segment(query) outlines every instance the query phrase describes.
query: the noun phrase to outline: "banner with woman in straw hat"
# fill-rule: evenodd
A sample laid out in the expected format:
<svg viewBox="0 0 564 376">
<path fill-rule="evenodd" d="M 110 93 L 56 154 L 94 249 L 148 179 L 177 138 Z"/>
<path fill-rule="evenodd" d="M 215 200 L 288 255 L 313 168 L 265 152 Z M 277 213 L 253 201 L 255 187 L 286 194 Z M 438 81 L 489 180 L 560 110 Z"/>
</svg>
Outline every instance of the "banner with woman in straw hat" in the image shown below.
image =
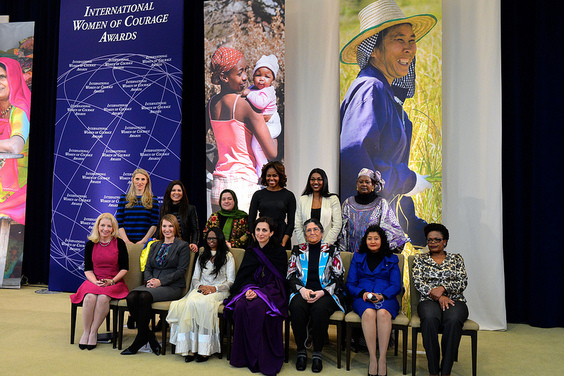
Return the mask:
<svg viewBox="0 0 564 376">
<path fill-rule="evenodd" d="M 340 138 L 341 158 L 341 197 L 347 197 L 355 194 L 356 171 L 365 168 L 380 171 L 387 184 L 380 194 L 391 204 L 404 231 L 410 237 L 413 247 L 423 247 L 427 244 L 422 230 L 426 222 L 441 222 L 441 200 L 442 133 L 441 126 L 441 29 L 438 17 L 441 13 L 441 2 L 437 0 L 422 0 L 417 2 L 386 0 L 341 1 L 341 79 L 341 134 Z"/>
</svg>

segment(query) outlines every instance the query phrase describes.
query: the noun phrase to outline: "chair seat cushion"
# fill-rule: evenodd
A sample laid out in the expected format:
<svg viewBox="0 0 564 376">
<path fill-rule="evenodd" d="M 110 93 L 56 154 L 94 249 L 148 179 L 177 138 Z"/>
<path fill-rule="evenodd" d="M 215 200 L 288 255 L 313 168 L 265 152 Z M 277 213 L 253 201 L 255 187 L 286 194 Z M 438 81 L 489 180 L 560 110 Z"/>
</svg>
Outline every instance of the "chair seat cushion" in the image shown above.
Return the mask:
<svg viewBox="0 0 564 376">
<path fill-rule="evenodd" d="M 329 317 L 330 321 L 343 321 L 345 317 L 345 315 L 341 310 L 337 310 Z"/>
<path fill-rule="evenodd" d="M 350 323 L 361 323 L 361 319 L 359 315 L 356 312 L 352 311 L 348 313 L 347 314 L 345 317 L 345 322 Z"/>
<path fill-rule="evenodd" d="M 472 320 L 467 319 L 464 324 L 462 329 L 465 330 L 473 330 L 477 331 L 481 328 L 479 328 L 479 324 L 475 322 Z"/>
<path fill-rule="evenodd" d="M 165 311 L 169 310 L 170 306 L 170 305 L 172 301 L 159 301 L 161 302 L 156 302 L 152 303 L 152 309 L 155 310 Z"/>
<path fill-rule="evenodd" d="M 406 315 L 400 312 L 396 317 L 396 318 L 392 320 L 392 324 L 395 325 L 399 325 L 406 326 L 408 325 L 410 321 Z"/>
</svg>

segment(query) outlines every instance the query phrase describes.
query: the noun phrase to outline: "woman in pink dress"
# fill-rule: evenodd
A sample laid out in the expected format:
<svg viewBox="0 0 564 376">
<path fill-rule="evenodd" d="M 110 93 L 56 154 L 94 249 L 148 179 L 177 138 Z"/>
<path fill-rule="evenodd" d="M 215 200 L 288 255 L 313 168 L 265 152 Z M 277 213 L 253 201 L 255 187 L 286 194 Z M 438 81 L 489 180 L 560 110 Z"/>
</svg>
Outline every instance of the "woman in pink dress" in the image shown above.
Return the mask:
<svg viewBox="0 0 564 376">
<path fill-rule="evenodd" d="M 118 238 L 118 222 L 111 213 L 103 213 L 97 219 L 85 247 L 84 258 L 84 268 L 86 279 L 75 294 L 70 296 L 72 303 L 76 304 L 83 303 L 83 322 L 84 332 L 79 342 L 79 348 L 91 350 L 95 348 L 97 343 L 97 332 L 109 312 L 109 299 L 124 299 L 128 294 L 128 289 L 123 279 L 128 270 L 128 255 L 125 242 Z"/>
<path fill-rule="evenodd" d="M 213 173 L 213 183 L 211 198 L 214 212 L 219 210 L 219 196 L 222 191 L 227 188 L 236 192 L 241 210 L 248 211 L 253 192 L 261 188 L 258 184 L 258 176 L 255 168 L 256 160 L 250 144 L 254 135 L 268 159 L 273 160 L 277 155 L 277 147 L 270 134 L 268 128 L 260 111 L 254 109 L 246 99 L 241 99 L 241 92 L 247 87 L 247 61 L 240 51 L 226 47 L 221 47 L 213 54 L 211 62 L 212 83 L 221 86 L 220 93 L 212 97 L 208 105 L 208 126 L 213 129 L 219 155 L 219 159 Z"/>
<path fill-rule="evenodd" d="M 31 93 L 25 82 L 20 65 L 16 60 L 0 56 L 0 154 L 0 192 L 0 216 L 6 215 L 21 224 L 25 224 L 25 206 L 27 182 L 28 144 L 30 107 Z M 20 158 L 14 158 L 14 155 L 24 155 Z"/>
</svg>

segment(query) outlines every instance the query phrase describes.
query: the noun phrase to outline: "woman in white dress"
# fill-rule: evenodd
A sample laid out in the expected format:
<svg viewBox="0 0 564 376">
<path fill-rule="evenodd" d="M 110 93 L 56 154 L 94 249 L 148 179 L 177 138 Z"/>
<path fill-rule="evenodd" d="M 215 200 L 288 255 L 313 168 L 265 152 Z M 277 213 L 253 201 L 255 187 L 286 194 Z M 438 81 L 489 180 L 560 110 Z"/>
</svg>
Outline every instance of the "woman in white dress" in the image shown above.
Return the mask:
<svg viewBox="0 0 564 376">
<path fill-rule="evenodd" d="M 176 353 L 185 356 L 185 361 L 190 362 L 194 360 L 201 362 L 208 360 L 210 355 L 221 351 L 218 315 L 218 308 L 222 301 L 229 296 L 229 290 L 235 279 L 235 263 L 226 243 L 225 237 L 221 229 L 216 227 L 209 230 L 207 234 L 203 252 L 199 256 L 192 279 L 191 290 L 186 296 L 179 300 L 172 302 L 166 321 L 171 324 L 171 332 L 170 343 L 176 344 Z"/>
</svg>

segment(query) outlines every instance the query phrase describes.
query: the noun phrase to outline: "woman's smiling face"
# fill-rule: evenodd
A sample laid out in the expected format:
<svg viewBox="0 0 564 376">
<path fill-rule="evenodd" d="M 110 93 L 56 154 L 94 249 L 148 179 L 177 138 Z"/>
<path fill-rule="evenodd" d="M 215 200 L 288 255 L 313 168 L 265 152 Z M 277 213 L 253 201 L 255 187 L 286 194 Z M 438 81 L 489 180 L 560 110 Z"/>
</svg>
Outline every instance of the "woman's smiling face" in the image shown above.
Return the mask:
<svg viewBox="0 0 564 376">
<path fill-rule="evenodd" d="M 415 38 L 411 24 L 406 23 L 391 27 L 384 37 L 381 45 L 372 52 L 370 62 L 383 73 L 390 85 L 394 79 L 403 77 L 407 75 L 409 67 L 416 53 L 417 48 Z"/>
</svg>

